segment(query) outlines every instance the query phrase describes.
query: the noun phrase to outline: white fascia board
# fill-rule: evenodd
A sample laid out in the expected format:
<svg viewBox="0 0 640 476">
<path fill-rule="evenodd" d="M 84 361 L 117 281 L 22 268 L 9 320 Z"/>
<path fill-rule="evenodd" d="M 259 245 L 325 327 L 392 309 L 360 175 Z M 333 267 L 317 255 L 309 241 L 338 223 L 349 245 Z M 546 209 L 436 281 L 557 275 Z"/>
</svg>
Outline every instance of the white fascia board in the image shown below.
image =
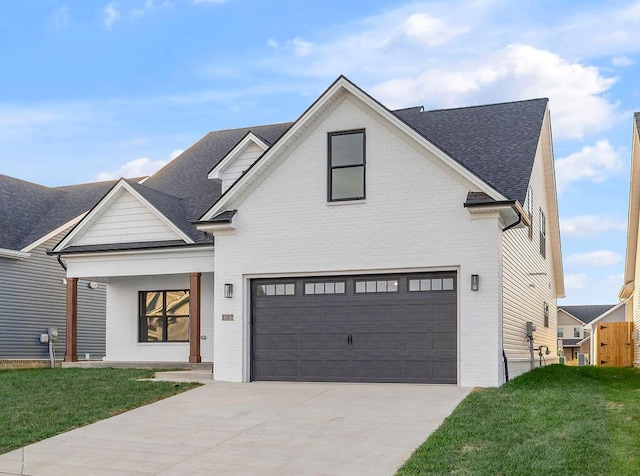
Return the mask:
<svg viewBox="0 0 640 476">
<path fill-rule="evenodd" d="M 234 161 L 239 154 L 251 143 L 253 143 L 259 147 L 264 151 L 268 150 L 269 145 L 253 133 L 249 132 L 208 174 L 208 179 L 222 180 L 221 173 L 230 163 Z"/>
<path fill-rule="evenodd" d="M 186 235 L 174 224 L 145 199 L 136 191 L 122 178 L 101 201 L 89 212 L 84 216 L 76 226 L 53 250 L 55 252 L 61 251 L 77 236 L 86 228 L 91 226 L 93 219 L 101 215 L 103 209 L 108 208 L 113 201 L 117 199 L 122 190 L 126 190 L 130 193 L 174 231 L 181 239 L 187 243 L 193 243 L 193 240 Z"/>
<path fill-rule="evenodd" d="M 607 311 L 602 314 L 598 317 L 589 323 L 585 325 L 585 328 L 593 329 L 594 325 L 608 316 L 621 307 L 621 306 L 626 305 L 626 300 L 620 302 L 616 305 Z"/>
<path fill-rule="evenodd" d="M 360 100 L 438 158 L 456 172 L 496 201 L 504 201 L 508 199 L 491 187 L 425 138 L 383 106 L 353 84 L 344 77 L 340 77 L 296 122 L 251 168 L 233 184 L 226 194 L 201 217 L 201 221 L 206 221 L 225 210 L 225 206 L 244 191 L 244 187 L 256 176 L 260 175 L 267 164 L 284 149 L 289 149 L 288 142 L 295 139 L 304 129 L 306 124 L 331 103 L 342 91 L 346 91 Z"/>
<path fill-rule="evenodd" d="M 29 244 L 20 251 L 27 252 L 31 251 L 49 240 L 65 230 L 77 224 L 86 214 L 86 212 L 64 224 L 52 231 L 30 244 Z"/>
<path fill-rule="evenodd" d="M 21 260 L 29 258 L 31 255 L 31 253 L 26 252 L 7 249 L 1 249 L 0 247 L 0 257 L 5 258 Z"/>
<path fill-rule="evenodd" d="M 207 273 L 214 271 L 215 255 L 213 247 L 206 247 L 196 246 L 177 249 L 137 250 L 72 254 L 64 256 L 67 267 L 67 277 L 106 279 L 114 277 L 182 274 L 198 272 Z"/>
</svg>

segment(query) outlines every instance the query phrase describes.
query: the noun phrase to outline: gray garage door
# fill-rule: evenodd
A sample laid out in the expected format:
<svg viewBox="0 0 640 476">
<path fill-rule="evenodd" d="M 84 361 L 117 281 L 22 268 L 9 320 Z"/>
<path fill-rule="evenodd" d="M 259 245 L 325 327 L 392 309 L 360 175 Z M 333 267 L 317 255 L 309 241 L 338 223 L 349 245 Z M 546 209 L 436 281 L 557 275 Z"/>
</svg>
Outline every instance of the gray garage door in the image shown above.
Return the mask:
<svg viewBox="0 0 640 476">
<path fill-rule="evenodd" d="M 252 347 L 252 380 L 301 381 L 457 383 L 457 336 L 456 273 L 431 273 L 423 274 L 345 276 L 314 278 L 299 278 L 252 281 L 252 308 L 251 325 Z"/>
</svg>

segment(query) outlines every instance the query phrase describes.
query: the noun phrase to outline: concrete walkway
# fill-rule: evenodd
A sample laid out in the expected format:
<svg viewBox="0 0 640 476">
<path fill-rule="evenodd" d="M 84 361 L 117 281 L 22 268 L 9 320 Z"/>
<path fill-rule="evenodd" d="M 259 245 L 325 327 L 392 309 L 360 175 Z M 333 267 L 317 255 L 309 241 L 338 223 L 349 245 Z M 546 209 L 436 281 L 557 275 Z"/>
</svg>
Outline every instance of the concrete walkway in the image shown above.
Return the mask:
<svg viewBox="0 0 640 476">
<path fill-rule="evenodd" d="M 391 475 L 472 389 L 452 386 L 381 384 L 277 383 L 236 384 L 216 382 L 184 393 L 66 433 L 0 456 L 0 474 L 48 475 L 183 475 L 192 474 L 221 475 Z"/>
</svg>

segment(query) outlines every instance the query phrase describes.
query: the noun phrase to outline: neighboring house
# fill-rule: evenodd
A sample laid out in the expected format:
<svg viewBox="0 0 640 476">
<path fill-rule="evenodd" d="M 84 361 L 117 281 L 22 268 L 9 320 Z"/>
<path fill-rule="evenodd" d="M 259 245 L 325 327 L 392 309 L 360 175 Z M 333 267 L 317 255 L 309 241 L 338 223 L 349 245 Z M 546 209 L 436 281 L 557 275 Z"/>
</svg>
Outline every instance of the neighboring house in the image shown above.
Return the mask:
<svg viewBox="0 0 640 476">
<path fill-rule="evenodd" d="M 66 331 L 65 324 L 66 308 L 65 271 L 57 261 L 46 254 L 46 249 L 50 249 L 63 238 L 73 225 L 78 222 L 84 213 L 95 204 L 115 182 L 106 182 L 49 188 L 0 174 L 0 361 L 15 360 L 39 360 L 48 358 L 48 346 L 39 342 L 39 335 L 47 332 L 47 328 L 54 327 L 60 331 L 60 337 L 55 347 L 62 358 L 65 343 Z M 91 288 L 86 280 L 79 287 L 78 312 L 81 318 L 78 330 L 78 350 L 83 359 L 88 355 L 93 359 L 104 357 L 105 294 L 106 285 L 94 283 Z"/>
<path fill-rule="evenodd" d="M 76 278 L 107 282 L 106 361 L 214 362 L 214 378 L 229 381 L 274 380 L 445 383 L 467 386 L 497 386 L 505 381 L 503 354 L 507 357 L 511 377 L 532 367 L 528 349 L 526 322 L 535 324 L 534 345 L 556 348 L 556 298 L 564 292 L 548 101 L 544 99 L 426 112 L 420 107 L 391 111 L 341 76 L 293 123 L 211 132 L 140 186 L 122 179 L 53 250 L 68 265 L 69 300 L 74 303 Z M 66 360 L 77 359 L 70 340 Z M 67 319 L 79 319 L 72 305 Z"/>
<path fill-rule="evenodd" d="M 577 359 L 577 354 L 582 353 L 592 356 L 593 352 L 591 349 L 591 331 L 585 328 L 585 326 L 617 306 L 613 305 L 578 305 L 576 306 L 566 306 L 558 307 L 557 332 L 558 339 L 562 341 L 562 346 L 563 354 L 566 360 L 572 360 Z"/>
<path fill-rule="evenodd" d="M 630 344 L 630 329 L 626 329 L 625 321 L 627 320 L 627 301 L 621 301 L 617 305 L 611 306 L 601 306 L 602 312 L 586 323 L 585 327 L 585 331 L 591 335 L 589 352 L 592 365 L 603 366 L 613 365 L 614 361 L 618 358 L 624 359 L 624 354 L 628 353 Z M 613 328 L 610 324 L 618 323 L 624 327 L 621 331 L 616 329 L 613 336 L 610 335 Z M 633 360 L 629 357 L 625 365 L 631 366 Z M 614 359 L 609 358 L 612 354 L 616 355 Z M 578 307 L 593 307 L 591 306 L 575 306 Z"/>
<path fill-rule="evenodd" d="M 627 300 L 626 321 L 630 322 L 633 354 L 633 365 L 640 368 L 640 289 L 640 271 L 638 249 L 640 213 L 640 112 L 635 112 L 634 117 L 632 131 L 631 168 L 627 234 L 627 240 L 624 279 L 624 284 L 619 293 L 619 298 Z"/>
</svg>

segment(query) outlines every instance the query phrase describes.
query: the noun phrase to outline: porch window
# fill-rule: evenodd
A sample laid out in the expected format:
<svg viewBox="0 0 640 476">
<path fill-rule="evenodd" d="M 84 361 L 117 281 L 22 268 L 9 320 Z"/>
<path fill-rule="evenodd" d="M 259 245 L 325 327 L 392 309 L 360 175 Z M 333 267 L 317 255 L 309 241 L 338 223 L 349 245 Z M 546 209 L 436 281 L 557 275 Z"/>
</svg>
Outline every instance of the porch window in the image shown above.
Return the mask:
<svg viewBox="0 0 640 476">
<path fill-rule="evenodd" d="M 177 291 L 146 291 L 140 292 L 140 323 L 139 342 L 189 342 L 189 290 L 179 290 Z"/>
</svg>

